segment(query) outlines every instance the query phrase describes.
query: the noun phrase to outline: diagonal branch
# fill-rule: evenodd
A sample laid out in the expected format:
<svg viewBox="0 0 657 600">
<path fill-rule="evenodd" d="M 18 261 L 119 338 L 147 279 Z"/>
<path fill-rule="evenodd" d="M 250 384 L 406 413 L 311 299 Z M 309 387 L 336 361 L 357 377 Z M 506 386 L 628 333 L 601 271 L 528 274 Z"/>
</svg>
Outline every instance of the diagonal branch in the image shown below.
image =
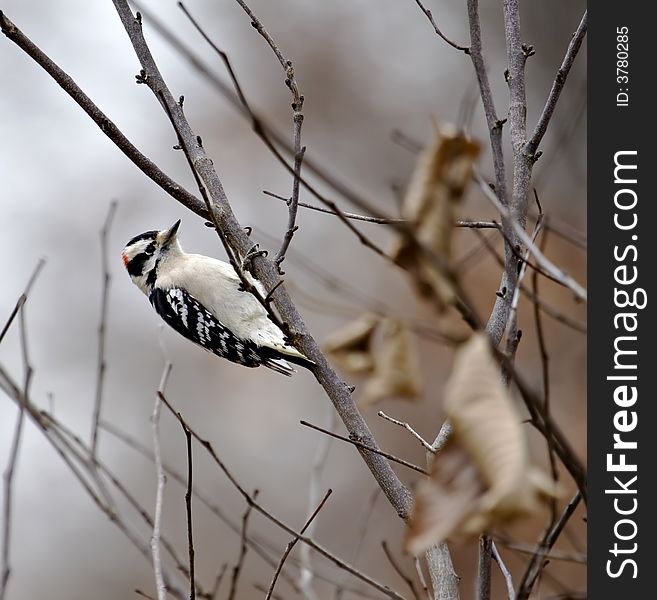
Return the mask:
<svg viewBox="0 0 657 600">
<path fill-rule="evenodd" d="M 143 36 L 140 19 L 134 16 L 125 0 L 113 1 L 144 70 L 139 79 L 149 86 L 161 103 L 165 103 L 180 135 L 188 147 L 193 165 L 205 185 L 217 215 L 218 225 L 228 244 L 240 257 L 246 255 L 251 245 L 248 237 L 235 218 L 219 178 L 210 159 L 191 128 L 178 104 L 164 82 Z M 283 286 L 279 286 L 273 300 L 284 322 L 288 325 L 291 339 L 315 363 L 314 374 L 330 398 L 350 434 L 367 445 L 379 449 L 370 431 L 359 412 L 348 388 L 329 364 L 315 341 L 308 332 L 302 318 Z M 384 458 L 377 454 L 360 448 L 360 453 L 395 510 L 404 519 L 409 516 L 411 505 L 411 495 Z M 276 267 L 264 257 L 257 256 L 252 263 L 256 276 L 269 291 L 279 282 Z"/>
<path fill-rule="evenodd" d="M 572 38 L 560 67 L 558 70 L 543 110 L 534 131 L 527 143 L 526 152 L 531 155 L 535 155 L 549 124 L 571 68 L 587 32 L 587 11 L 585 11 L 578 27 Z"/>
<path fill-rule="evenodd" d="M 272 597 L 274 589 L 280 573 L 287 558 L 294 547 L 298 542 L 300 538 L 313 522 L 317 515 L 322 509 L 332 492 L 329 488 L 328 490 L 317 507 L 307 520 L 300 532 L 287 545 L 278 565 L 267 593 L 265 600 L 270 600 Z"/>
<path fill-rule="evenodd" d="M 425 7 L 421 0 L 414 0 L 420 9 L 425 15 L 430 22 L 436 34 L 448 44 L 452 47 L 469 55 L 469 48 L 465 46 L 462 46 L 454 42 L 444 35 L 442 31 L 439 28 L 434 18 L 431 10 Z"/>
</svg>

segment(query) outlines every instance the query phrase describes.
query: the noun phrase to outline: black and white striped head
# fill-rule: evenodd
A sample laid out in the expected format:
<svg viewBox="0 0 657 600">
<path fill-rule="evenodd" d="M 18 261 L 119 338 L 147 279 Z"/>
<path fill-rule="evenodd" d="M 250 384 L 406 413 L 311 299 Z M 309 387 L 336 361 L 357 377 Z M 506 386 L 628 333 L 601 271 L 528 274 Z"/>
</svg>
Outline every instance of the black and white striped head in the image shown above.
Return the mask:
<svg viewBox="0 0 657 600">
<path fill-rule="evenodd" d="M 133 282 L 146 294 L 150 293 L 156 281 L 158 269 L 163 260 L 173 254 L 179 254 L 182 250 L 177 238 L 177 232 L 181 221 L 179 219 L 171 228 L 159 231 L 148 231 L 136 236 L 129 241 L 122 252 L 122 258 L 125 266 Z"/>
</svg>

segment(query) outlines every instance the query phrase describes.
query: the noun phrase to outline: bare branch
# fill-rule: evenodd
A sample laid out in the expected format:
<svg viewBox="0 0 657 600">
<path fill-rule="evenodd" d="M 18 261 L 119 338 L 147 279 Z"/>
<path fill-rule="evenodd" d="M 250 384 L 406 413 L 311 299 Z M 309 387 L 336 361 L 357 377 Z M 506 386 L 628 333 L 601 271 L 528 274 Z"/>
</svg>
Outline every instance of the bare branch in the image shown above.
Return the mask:
<svg viewBox="0 0 657 600">
<path fill-rule="evenodd" d="M 469 54 L 470 49 L 467 47 L 459 45 L 454 42 L 445 36 L 439 28 L 436 23 L 433 17 L 431 10 L 427 9 L 420 0 L 415 0 L 416 4 L 429 20 L 437 35 L 452 47 L 460 51 L 466 52 L 464 54 Z"/>
<path fill-rule="evenodd" d="M 10 558 L 13 479 L 15 472 L 22 435 L 25 412 L 25 405 L 21 402 L 19 409 L 11 445 L 7 467 L 3 475 L 4 485 L 4 503 L 3 526 L 2 555 L 2 562 L 3 566 L 0 578 L 0 599 L 5 600 L 11 571 Z M 20 335 L 24 369 L 23 398 L 28 398 L 33 371 L 30 361 L 27 340 L 25 317 L 25 307 L 23 303 L 19 312 Z M 28 297 L 25 292 L 22 297 Z"/>
<path fill-rule="evenodd" d="M 209 596 L 210 600 L 214 600 L 217 598 L 218 592 L 224 576 L 226 572 L 228 567 L 228 563 L 223 563 L 218 573 Z"/>
<path fill-rule="evenodd" d="M 377 487 L 370 495 L 368 502 L 364 507 L 362 516 L 358 519 L 359 523 L 359 529 L 355 544 L 353 547 L 350 562 L 355 563 L 359 555 L 368 530 L 370 519 L 374 511 L 375 506 L 381 490 Z M 346 590 L 342 580 L 336 587 L 334 596 L 334 600 L 341 600 Z"/>
<path fill-rule="evenodd" d="M 425 553 L 425 557 L 433 589 L 433 600 L 458 600 L 460 578 L 455 572 L 448 544 L 444 541 L 427 549 Z M 446 420 L 442 425 L 440 430 L 431 446 L 432 450 L 426 452 L 426 463 L 429 470 L 437 455 L 449 440 L 453 430 L 451 423 Z"/>
<path fill-rule="evenodd" d="M 479 14 L 478 0 L 467 0 L 471 42 L 470 55 L 478 80 L 486 121 L 488 126 L 495 176 L 495 193 L 503 206 L 509 207 L 506 176 L 502 143 L 502 128 L 505 122 L 498 118 L 483 55 Z M 486 331 L 495 346 L 499 344 L 506 328 L 508 309 L 508 303 L 502 298 L 497 298 L 493 311 L 489 318 Z M 512 241 L 511 247 L 507 242 L 505 246 L 505 265 L 500 288 L 514 289 L 517 276 L 511 250 L 514 238 L 513 230 L 508 218 L 503 215 L 502 226 L 507 238 Z"/>
<path fill-rule="evenodd" d="M 512 577 L 510 572 L 503 561 L 495 544 L 495 543 L 491 541 L 492 555 L 493 558 L 498 565 L 502 574 L 504 578 L 507 589 L 508 599 L 511 600 L 515 600 L 515 589 L 513 583 Z"/>
<path fill-rule="evenodd" d="M 477 576 L 475 586 L 475 596 L 476 600 L 491 600 L 491 557 L 492 541 L 487 535 L 481 535 L 479 539 L 478 552 L 478 557 Z"/>
<path fill-rule="evenodd" d="M 377 415 L 385 420 L 390 422 L 407 430 L 412 436 L 416 438 L 425 449 L 429 452 L 434 453 L 434 450 L 431 444 L 422 438 L 422 436 L 415 431 L 407 422 L 403 422 L 393 418 L 389 416 L 382 411 L 378 411 Z M 425 472 L 425 474 L 429 474 Z"/>
<path fill-rule="evenodd" d="M 558 521 L 550 528 L 546 530 L 536 549 L 519 585 L 519 590 L 517 596 L 517 600 L 527 600 L 536 581 L 540 575 L 545 565 L 545 557 L 550 551 L 582 499 L 582 494 L 577 492 L 566 507 Z"/>
<path fill-rule="evenodd" d="M 311 515 L 321 498 L 322 482 L 322 476 L 328 459 L 333 437 L 327 436 L 321 438 L 316 448 L 312 464 L 308 489 L 307 514 Z M 318 596 L 313 587 L 314 571 L 312 563 L 312 552 L 309 546 L 303 544 L 299 551 L 299 566 L 298 585 L 307 600 L 319 600 Z M 326 404 L 328 430 L 332 431 L 336 428 L 337 416 L 333 408 Z M 309 537 L 314 537 L 317 521 L 312 521 L 306 531 Z"/>
<path fill-rule="evenodd" d="M 526 152 L 531 156 L 535 155 L 551 119 L 571 68 L 577 55 L 587 31 L 587 11 L 585 11 L 579 24 L 577 29 L 573 35 L 561 65 L 558 70 L 542 112 L 533 133 L 527 143 Z"/>
<path fill-rule="evenodd" d="M 240 547 L 238 559 L 236 564 L 232 571 L 231 582 L 228 600 L 235 600 L 237 591 L 239 578 L 242 571 L 248 548 L 246 541 L 249 521 L 254 504 L 249 503 L 242 519 Z M 185 428 L 186 435 L 191 432 L 182 419 L 181 415 L 177 413 L 178 418 Z M 253 491 L 252 500 L 255 501 L 260 493 L 257 489 Z"/>
<path fill-rule="evenodd" d="M 190 600 L 195 600 L 196 595 L 195 582 L 195 563 L 194 559 L 195 553 L 193 539 L 192 512 L 193 469 L 192 448 L 192 438 L 191 433 L 188 428 L 181 423 L 186 437 L 186 446 L 188 462 L 188 475 L 187 486 L 185 495 L 187 522 L 190 584 Z M 222 570 L 218 576 L 215 585 L 218 589 L 224 570 Z"/>
<path fill-rule="evenodd" d="M 427 471 L 416 465 L 390 454 L 366 445 L 356 440 L 345 437 L 312 424 L 301 419 L 300 424 L 323 433 L 334 438 L 344 441 L 358 447 L 365 449 L 369 451 L 378 453 L 392 461 L 426 475 L 430 474 Z"/>
<path fill-rule="evenodd" d="M 11 573 L 10 558 L 12 514 L 13 482 L 22 436 L 25 413 L 25 403 L 29 395 L 33 372 L 33 368 L 30 361 L 26 328 L 25 313 L 25 304 L 32 287 L 45 263 L 44 259 L 40 259 L 30 277 L 26 286 L 0 335 L 0 343 L 15 317 L 19 312 L 20 340 L 24 373 L 23 387 L 20 399 L 17 399 L 19 409 L 14 428 L 7 465 L 3 474 L 3 507 L 2 566 L 0 573 L 0 600 L 5 600 Z"/>
<path fill-rule="evenodd" d="M 587 291 L 577 282 L 548 259 L 535 245 L 517 220 L 511 221 L 515 234 L 530 251 L 532 255 L 540 267 L 556 281 L 571 290 L 577 299 L 587 301 Z M 499 210 L 501 214 L 507 217 L 511 216 L 509 211 L 501 204 L 496 196 L 479 173 L 475 172 L 475 179 L 484 193 L 485 197 Z"/>
<path fill-rule="evenodd" d="M 171 363 L 166 363 L 162 375 L 151 418 L 153 448 L 155 459 L 157 482 L 157 486 L 153 532 L 151 540 L 151 549 L 158 600 L 166 600 L 167 592 L 162 573 L 162 565 L 160 551 L 160 544 L 164 488 L 166 480 L 163 469 L 159 439 L 159 421 L 161 406 L 161 395 L 164 391 L 171 369 Z"/>
<path fill-rule="evenodd" d="M 413 595 L 416 600 L 420 600 L 418 592 L 412 580 L 409 576 L 405 574 L 402 568 L 397 563 L 388 546 L 387 542 L 384 539 L 381 543 L 384 552 L 389 562 L 395 571 L 409 587 Z"/>
<path fill-rule="evenodd" d="M 576 564 L 587 565 L 587 555 L 581 552 L 571 553 L 553 549 L 549 552 L 543 554 L 545 559 L 576 563 Z M 497 536 L 492 537 L 498 545 L 508 548 L 508 549 L 524 555 L 534 556 L 536 550 L 536 546 L 514 542 L 508 539 Z"/>
<path fill-rule="evenodd" d="M 388 218 L 363 215 L 342 211 L 341 215 L 348 219 L 361 221 L 376 224 L 392 225 L 397 224 L 407 223 L 407 220 L 399 218 Z M 500 225 L 494 221 L 468 220 L 456 220 L 455 226 L 461 228 L 492 229 L 499 229 Z M 314 205 L 307 203 L 299 202 L 297 206 L 330 215 L 339 216 L 337 213 L 327 208 Z M 285 202 L 289 202 L 289 199 L 264 189 L 262 193 L 268 196 Z"/>
<path fill-rule="evenodd" d="M 41 258 L 38 262 L 28 281 L 25 289 L 18 299 L 15 306 L 7 320 L 0 333 L 0 343 L 2 342 L 11 325 L 16 317 L 19 311 L 26 301 L 30 291 L 40 272 L 45 265 L 45 259 Z"/>
<path fill-rule="evenodd" d="M 101 298 L 100 321 L 98 331 L 98 347 L 96 388 L 94 408 L 92 420 L 91 445 L 92 462 L 96 458 L 98 438 L 98 427 L 101 413 L 102 397 L 106 367 L 105 358 L 105 346 L 108 306 L 109 290 L 111 279 L 108 261 L 108 238 L 111 226 L 117 206 L 117 201 L 112 201 L 109 206 L 105 221 L 100 233 L 101 259 L 101 265 L 103 276 Z"/>
<path fill-rule="evenodd" d="M 270 600 L 272 596 L 279 575 L 287 558 L 294 547 L 298 542 L 300 538 L 305 532 L 314 520 L 325 504 L 333 490 L 329 489 L 315 510 L 310 516 L 301 530 L 288 544 L 285 549 L 268 590 L 265 600 Z"/>
</svg>

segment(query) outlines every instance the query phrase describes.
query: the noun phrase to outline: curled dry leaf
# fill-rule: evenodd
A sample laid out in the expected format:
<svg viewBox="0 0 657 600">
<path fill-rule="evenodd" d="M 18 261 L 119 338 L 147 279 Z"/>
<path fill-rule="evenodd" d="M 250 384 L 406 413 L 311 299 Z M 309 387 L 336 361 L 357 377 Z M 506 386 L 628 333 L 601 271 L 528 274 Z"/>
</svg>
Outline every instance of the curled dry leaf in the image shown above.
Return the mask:
<svg viewBox="0 0 657 600">
<path fill-rule="evenodd" d="M 540 506 L 539 495 L 555 495 L 555 485 L 546 475 L 531 466 L 524 429 L 510 394 L 501 381 L 499 366 L 493 358 L 488 340 L 484 334 L 474 334 L 457 353 L 452 373 L 445 390 L 444 407 L 446 415 L 454 428 L 449 453 L 436 456 L 429 480 L 422 483 L 419 487 L 406 541 L 406 547 L 410 552 L 417 553 L 436 543 L 448 538 L 480 534 L 488 528 L 534 513 Z M 456 471 L 453 466 L 455 462 L 460 465 Z"/>
<path fill-rule="evenodd" d="M 350 373 L 371 373 L 374 368 L 374 361 L 371 346 L 374 333 L 382 318 L 371 313 L 366 313 L 330 335 L 324 345 L 327 355 L 342 369 Z"/>
<path fill-rule="evenodd" d="M 383 326 L 383 337 L 375 352 L 374 361 L 374 372 L 371 378 L 365 384 L 363 393 L 358 402 L 360 406 L 368 406 L 383 399 L 392 397 L 412 399 L 417 397 L 421 391 L 421 376 L 418 353 L 412 336 L 408 328 L 399 321 L 386 319 Z"/>
<path fill-rule="evenodd" d="M 445 271 L 450 266 L 452 233 L 456 216 L 456 206 L 460 203 L 467 185 L 471 178 L 473 166 L 480 150 L 479 145 L 451 127 L 444 127 L 438 130 L 432 143 L 421 152 L 406 193 L 401 215 L 410 222 L 417 241 L 433 253 L 440 266 L 420 252 L 417 245 L 406 237 L 401 237 L 393 251 L 393 257 L 398 264 L 412 273 L 421 295 L 436 299 L 441 310 L 451 303 L 454 297 L 453 287 Z"/>
</svg>

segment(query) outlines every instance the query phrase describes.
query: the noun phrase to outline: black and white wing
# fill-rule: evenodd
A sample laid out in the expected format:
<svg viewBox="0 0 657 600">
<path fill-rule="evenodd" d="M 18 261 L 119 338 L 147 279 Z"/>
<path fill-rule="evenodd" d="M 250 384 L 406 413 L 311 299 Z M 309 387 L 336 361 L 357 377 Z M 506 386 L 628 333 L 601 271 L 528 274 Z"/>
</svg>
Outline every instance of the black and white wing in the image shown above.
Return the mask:
<svg viewBox="0 0 657 600">
<path fill-rule="evenodd" d="M 195 298 L 182 288 L 173 287 L 168 289 L 153 288 L 148 298 L 156 311 L 165 322 L 181 335 L 220 357 L 248 367 L 256 367 L 262 365 L 288 376 L 295 370 L 279 356 L 274 355 L 271 349 L 260 347 L 251 341 L 238 338 Z"/>
</svg>

